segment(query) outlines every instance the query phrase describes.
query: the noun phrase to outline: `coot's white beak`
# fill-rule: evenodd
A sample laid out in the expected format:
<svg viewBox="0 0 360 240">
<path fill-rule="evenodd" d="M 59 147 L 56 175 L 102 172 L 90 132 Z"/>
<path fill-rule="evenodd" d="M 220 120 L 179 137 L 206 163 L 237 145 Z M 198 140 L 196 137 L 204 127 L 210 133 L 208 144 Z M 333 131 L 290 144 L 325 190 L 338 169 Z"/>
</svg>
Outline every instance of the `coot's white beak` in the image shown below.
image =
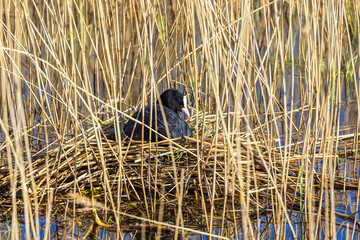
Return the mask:
<svg viewBox="0 0 360 240">
<path fill-rule="evenodd" d="M 180 110 L 189 118 L 190 118 L 190 113 L 187 107 L 187 100 L 185 96 L 183 98 L 184 107 Z"/>
</svg>

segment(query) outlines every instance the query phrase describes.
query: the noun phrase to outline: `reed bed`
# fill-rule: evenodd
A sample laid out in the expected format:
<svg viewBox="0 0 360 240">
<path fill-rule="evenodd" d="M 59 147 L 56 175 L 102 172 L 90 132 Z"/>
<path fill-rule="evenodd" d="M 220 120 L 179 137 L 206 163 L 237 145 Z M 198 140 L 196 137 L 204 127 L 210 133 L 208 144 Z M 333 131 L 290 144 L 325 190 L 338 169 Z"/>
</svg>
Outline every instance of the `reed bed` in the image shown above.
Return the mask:
<svg viewBox="0 0 360 240">
<path fill-rule="evenodd" d="M 108 239 L 123 239 L 140 233 L 141 239 L 162 238 L 186 239 L 192 234 L 206 235 L 210 238 L 225 239 L 297 238 L 308 239 L 358 236 L 359 184 L 359 64 L 360 28 L 359 5 L 357 1 L 221 1 L 142 1 L 1 1 L 0 44 L 0 216 L 9 228 L 0 238 L 26 239 L 73 238 L 98 237 L 98 226 L 108 232 Z M 169 87 L 183 90 L 191 104 L 192 117 L 187 120 L 194 134 L 183 143 L 172 140 L 155 143 L 136 142 L 120 139 L 109 142 L 102 131 L 111 123 L 120 134 L 122 124 L 139 106 L 154 103 L 161 93 Z M 338 211 L 348 193 L 352 194 L 350 211 Z M 61 234 L 55 236 L 50 227 L 61 219 Z M 91 216 L 86 231 L 77 231 L 86 216 Z"/>
</svg>

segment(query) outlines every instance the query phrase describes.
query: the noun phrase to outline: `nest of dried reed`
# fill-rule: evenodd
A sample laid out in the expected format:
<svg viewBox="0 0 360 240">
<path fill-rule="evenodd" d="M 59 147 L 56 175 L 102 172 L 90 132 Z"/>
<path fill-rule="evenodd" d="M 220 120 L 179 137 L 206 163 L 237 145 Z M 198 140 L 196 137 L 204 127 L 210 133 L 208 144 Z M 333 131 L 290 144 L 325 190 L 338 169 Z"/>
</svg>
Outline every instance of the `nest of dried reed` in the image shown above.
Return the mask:
<svg viewBox="0 0 360 240">
<path fill-rule="evenodd" d="M 222 215 L 223 211 L 230 212 L 232 217 L 241 216 L 232 212 L 236 211 L 233 206 L 240 206 L 245 198 L 254 209 L 267 210 L 272 207 L 272 195 L 282 193 L 288 206 L 298 208 L 301 203 L 299 177 L 301 173 L 300 164 L 302 156 L 298 154 L 292 154 L 291 158 L 283 161 L 279 150 L 275 147 L 270 149 L 263 144 L 260 138 L 255 142 L 239 138 L 229 139 L 220 127 L 217 136 L 214 136 L 216 122 L 213 118 L 199 115 L 203 122 L 195 128 L 195 116 L 190 121 L 190 125 L 199 135 L 191 137 L 186 137 L 186 142 L 180 144 L 173 141 L 164 141 L 156 143 L 125 141 L 119 143 L 105 139 L 97 140 L 94 133 L 86 137 L 78 137 L 76 142 L 69 142 L 53 149 L 44 154 L 32 158 L 32 165 L 28 164 L 25 171 L 30 193 L 35 195 L 30 181 L 34 180 L 36 187 L 36 197 L 46 202 L 46 196 L 51 188 L 58 199 L 69 199 L 68 194 L 76 192 L 81 195 L 101 201 L 106 201 L 115 197 L 120 198 L 122 203 L 122 211 L 137 212 L 142 213 L 147 210 L 161 201 L 166 212 L 172 212 L 181 202 L 182 206 L 186 206 L 188 213 L 193 213 L 193 219 L 197 218 L 200 209 L 207 211 L 215 205 L 219 207 L 213 213 Z M 1 193 L 4 198 L 3 204 L 11 201 L 10 183 L 11 177 L 6 168 L 2 168 L 0 182 Z M 340 183 L 336 184 L 341 188 L 357 189 L 355 185 Z M 321 183 L 319 174 L 314 173 L 314 181 Z M 22 194 L 20 183 L 18 189 L 18 195 Z M 323 158 L 314 156 L 313 160 L 320 160 Z M 21 173 L 14 173 L 19 179 Z M 274 139 L 273 146 L 277 146 Z"/>
</svg>

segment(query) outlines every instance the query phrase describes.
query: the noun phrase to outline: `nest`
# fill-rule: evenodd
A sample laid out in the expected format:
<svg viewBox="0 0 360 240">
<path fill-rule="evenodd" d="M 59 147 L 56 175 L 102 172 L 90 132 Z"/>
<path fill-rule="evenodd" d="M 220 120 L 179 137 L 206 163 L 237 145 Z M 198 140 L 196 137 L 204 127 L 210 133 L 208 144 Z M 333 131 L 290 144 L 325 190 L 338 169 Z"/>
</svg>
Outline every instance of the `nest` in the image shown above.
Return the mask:
<svg viewBox="0 0 360 240">
<path fill-rule="evenodd" d="M 85 138 L 79 138 L 76 143 L 64 144 L 50 151 L 46 155 L 34 157 L 32 164 L 27 166 L 25 171 L 27 180 L 26 184 L 31 189 L 33 179 L 36 186 L 36 195 L 46 202 L 50 187 L 59 199 L 75 191 L 80 194 L 101 202 L 120 197 L 122 204 L 122 211 L 137 212 L 142 213 L 151 205 L 160 200 L 165 203 L 166 212 L 170 213 L 176 209 L 180 199 L 194 220 L 198 216 L 199 210 L 205 207 L 207 212 L 216 203 L 219 207 L 219 217 L 223 210 L 233 211 L 232 205 L 241 206 L 245 198 L 253 209 L 270 209 L 272 204 L 272 196 L 281 190 L 286 192 L 284 200 L 294 206 L 300 206 L 299 185 L 299 162 L 302 156 L 295 154 L 285 163 L 281 159 L 279 151 L 275 148 L 268 152 L 268 148 L 262 147 L 261 142 L 251 142 L 239 139 L 233 140 L 224 138 L 221 133 L 215 138 L 213 134 L 215 130 L 215 122 L 208 118 L 205 128 L 200 126 L 197 132 L 207 134 L 205 138 L 186 137 L 186 142 L 180 144 L 172 140 L 154 143 L 126 141 L 120 143 L 97 138 L 93 135 Z M 10 195 L 10 175 L 3 170 L 3 174 L 0 180 L 0 188 L 3 196 Z M 283 164 L 287 163 L 286 184 L 281 181 L 284 179 Z M 340 187 L 357 187 L 344 183 L 339 183 Z M 314 181 L 320 181 L 318 175 L 314 174 Z M 18 193 L 21 194 L 21 185 L 18 185 Z"/>
</svg>

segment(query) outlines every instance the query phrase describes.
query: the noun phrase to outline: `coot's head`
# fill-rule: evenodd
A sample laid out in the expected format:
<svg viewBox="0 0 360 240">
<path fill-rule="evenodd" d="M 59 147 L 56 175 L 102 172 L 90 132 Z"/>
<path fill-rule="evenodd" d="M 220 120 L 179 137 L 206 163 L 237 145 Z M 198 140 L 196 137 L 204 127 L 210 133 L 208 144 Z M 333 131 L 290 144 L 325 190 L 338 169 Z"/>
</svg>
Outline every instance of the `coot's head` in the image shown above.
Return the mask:
<svg viewBox="0 0 360 240">
<path fill-rule="evenodd" d="M 182 112 L 188 117 L 190 117 L 190 113 L 187 107 L 187 100 L 186 98 L 179 90 L 175 89 L 169 89 L 164 92 L 160 96 L 162 104 L 166 107 L 170 108 L 171 109 L 177 113 Z"/>
</svg>

